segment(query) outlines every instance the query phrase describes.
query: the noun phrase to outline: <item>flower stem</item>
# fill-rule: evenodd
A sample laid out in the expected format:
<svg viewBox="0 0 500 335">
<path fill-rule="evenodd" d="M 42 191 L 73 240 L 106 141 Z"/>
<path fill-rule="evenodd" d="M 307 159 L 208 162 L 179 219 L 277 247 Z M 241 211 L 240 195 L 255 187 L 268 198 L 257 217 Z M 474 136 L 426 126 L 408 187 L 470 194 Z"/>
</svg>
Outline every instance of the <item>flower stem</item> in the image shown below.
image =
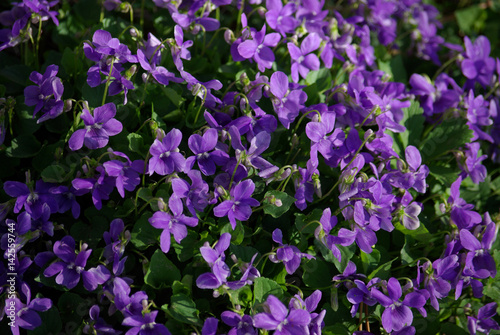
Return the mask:
<svg viewBox="0 0 500 335">
<path fill-rule="evenodd" d="M 112 57 L 111 62 L 110 69 L 108 74 L 105 86 L 105 90 L 103 96 L 101 105 L 104 105 L 106 100 L 108 90 L 110 83 L 110 81 L 113 69 L 114 64 L 114 60 Z"/>
</svg>

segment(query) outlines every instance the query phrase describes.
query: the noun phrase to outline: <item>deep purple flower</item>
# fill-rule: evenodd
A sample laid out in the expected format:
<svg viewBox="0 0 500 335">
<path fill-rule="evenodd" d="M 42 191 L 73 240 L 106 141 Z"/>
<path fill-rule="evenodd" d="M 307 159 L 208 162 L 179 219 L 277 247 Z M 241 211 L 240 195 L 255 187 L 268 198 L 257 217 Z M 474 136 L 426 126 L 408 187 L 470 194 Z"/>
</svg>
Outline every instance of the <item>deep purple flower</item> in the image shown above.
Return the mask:
<svg viewBox="0 0 500 335">
<path fill-rule="evenodd" d="M 246 179 L 230 189 L 230 199 L 225 200 L 214 208 L 214 215 L 217 217 L 223 217 L 227 215 L 233 229 L 236 227 L 236 219 L 242 221 L 248 220 L 252 213 L 251 207 L 257 206 L 261 203 L 255 199 L 251 198 L 253 191 L 254 193 L 255 185 L 251 179 Z"/>
<path fill-rule="evenodd" d="M 485 305 L 479 309 L 477 313 L 477 317 L 472 316 L 468 316 L 468 329 L 471 335 L 475 335 L 478 331 L 482 333 L 489 334 L 491 330 L 499 330 L 500 327 L 496 321 L 491 318 L 496 315 L 497 303 L 493 302 Z"/>
<path fill-rule="evenodd" d="M 121 122 L 115 119 L 116 111 L 116 106 L 112 103 L 108 103 L 100 107 L 95 108 L 92 115 L 88 109 L 83 109 L 81 117 L 83 120 L 85 125 L 85 129 L 80 129 L 74 132 L 68 142 L 71 150 L 78 150 L 85 144 L 86 147 L 90 149 L 96 149 L 105 147 L 108 143 L 109 137 L 119 134 L 123 129 Z"/>
<path fill-rule="evenodd" d="M 462 177 L 458 176 L 460 177 L 454 182 L 452 184 L 450 188 L 450 196 L 447 203 L 451 205 L 451 213 L 450 218 L 452 223 L 456 225 L 460 229 L 469 229 L 482 220 L 480 214 L 471 210 L 475 207 L 471 204 L 468 204 L 464 199 L 460 198 L 460 186 L 462 181 Z"/>
<path fill-rule="evenodd" d="M 5 305 L 4 310 L 6 317 L 10 320 L 7 322 L 14 324 L 11 327 L 12 334 L 17 335 L 21 334 L 19 328 L 30 330 L 33 330 L 42 324 L 42 320 L 37 312 L 43 312 L 49 310 L 52 306 L 51 300 L 47 298 L 39 298 L 31 299 L 31 291 L 28 285 L 23 282 L 21 290 L 26 299 L 26 303 L 24 303 L 17 297 L 12 299 L 9 294 L 9 298 L 5 299 Z"/>
<path fill-rule="evenodd" d="M 152 312 L 141 314 L 128 316 L 123 320 L 122 325 L 133 327 L 128 331 L 127 331 L 126 335 L 172 335 L 165 326 L 165 325 L 154 322 L 159 311 L 150 311 Z"/>
<path fill-rule="evenodd" d="M 410 92 L 421 97 L 420 99 L 421 105 L 424 111 L 424 115 L 429 116 L 436 114 L 442 113 L 448 109 L 457 107 L 460 101 L 460 97 L 462 93 L 462 89 L 457 85 L 455 81 L 446 74 L 442 73 L 435 79 L 435 86 L 422 76 L 418 74 L 413 74 L 410 78 L 409 82 L 412 87 Z"/>
<path fill-rule="evenodd" d="M 290 312 L 283 303 L 279 299 L 272 295 L 269 295 L 264 306 L 265 313 L 259 313 L 254 316 L 254 325 L 256 328 L 260 328 L 268 330 L 274 330 L 274 334 L 278 335 L 299 334 L 307 334 L 308 330 L 307 327 L 311 320 L 311 316 L 309 312 L 303 309 L 292 309 Z"/>
<path fill-rule="evenodd" d="M 82 276 L 84 287 L 89 291 L 95 290 L 99 284 L 103 284 L 109 277 L 109 273 L 106 274 L 101 264 L 96 268 L 85 270 L 86 263 L 92 251 L 91 249 L 87 249 L 87 245 L 83 244 L 79 252 L 75 252 L 75 242 L 73 238 L 68 235 L 61 240 L 54 243 L 53 252 L 60 259 L 47 267 L 42 274 L 47 277 L 51 277 L 57 274 L 56 283 L 64 286 L 70 289 L 74 288 L 78 283 Z"/>
<path fill-rule="evenodd" d="M 64 89 L 60 78 L 56 76 L 58 71 L 58 65 L 49 65 L 43 75 L 35 71 L 30 74 L 30 80 L 38 85 L 35 85 L 26 87 L 24 91 L 25 103 L 28 106 L 35 106 L 33 117 L 40 111 L 42 111 L 43 115 L 37 122 L 38 123 L 57 117 L 63 112 L 64 106 L 64 101 L 61 100 Z"/>
<path fill-rule="evenodd" d="M 494 259 L 489 252 L 496 237 L 496 231 L 497 229 L 493 221 L 486 226 L 481 242 L 469 231 L 466 229 L 460 229 L 460 242 L 464 248 L 468 250 L 467 256 L 465 262 L 466 267 L 474 271 L 475 275 L 480 278 L 495 277 L 497 271 Z"/>
<path fill-rule="evenodd" d="M 80 196 L 90 192 L 92 193 L 92 200 L 96 208 L 100 210 L 102 207 L 102 200 L 108 200 L 110 195 L 114 188 L 115 184 L 114 178 L 106 175 L 105 170 L 103 166 L 98 166 L 94 169 L 98 174 L 97 178 L 76 178 L 72 180 L 72 185 L 75 190 L 75 195 Z"/>
<path fill-rule="evenodd" d="M 178 198 L 185 199 L 186 206 L 192 215 L 196 217 L 196 210 L 202 212 L 209 203 L 209 188 L 208 184 L 204 181 L 200 172 L 196 170 L 191 170 L 187 173 L 192 182 L 190 186 L 185 180 L 180 178 L 176 178 L 172 179 L 172 188 L 174 193 Z"/>
<path fill-rule="evenodd" d="M 140 64 L 142 68 L 152 75 L 159 83 L 164 85 L 168 85 L 170 81 L 180 83 L 184 79 L 175 77 L 174 73 L 168 71 L 165 67 L 161 66 L 157 66 L 154 60 L 147 57 L 144 51 L 139 48 L 137 52 L 137 57 Z"/>
<path fill-rule="evenodd" d="M 382 315 L 382 324 L 385 330 L 388 332 L 401 330 L 404 326 L 408 326 L 412 324 L 413 319 L 413 315 L 409 307 L 420 308 L 426 304 L 426 299 L 421 293 L 415 292 L 407 293 L 403 301 L 399 301 L 402 295 L 402 289 L 398 280 L 394 278 L 390 278 L 387 284 L 387 288 L 389 297 L 385 295 L 376 288 L 372 288 L 371 292 L 373 297 L 378 300 L 380 304 L 386 307 Z"/>
<path fill-rule="evenodd" d="M 53 184 L 46 183 L 39 179 L 36 183 L 34 191 L 32 185 L 29 186 L 23 183 L 14 181 L 6 181 L 3 186 L 4 190 L 9 196 L 17 198 L 14 208 L 14 213 L 19 213 L 23 207 L 31 215 L 33 219 L 39 219 L 43 214 L 43 208 L 46 203 L 49 207 L 51 213 L 56 213 L 58 210 L 58 204 L 53 194 L 50 193 L 50 190 L 53 186 Z"/>
<path fill-rule="evenodd" d="M 161 175 L 167 175 L 172 173 L 175 171 L 180 171 L 184 170 L 185 162 L 185 158 L 179 151 L 178 147 L 182 139 L 182 134 L 178 129 L 174 128 L 160 140 L 156 139 L 150 148 L 151 157 L 148 164 L 148 172 L 150 176 L 155 172 Z"/>
<path fill-rule="evenodd" d="M 468 87 L 473 87 L 474 82 L 479 82 L 484 87 L 489 86 L 495 69 L 495 60 L 489 56 L 491 49 L 489 40 L 484 36 L 480 36 L 472 43 L 468 36 L 465 36 L 464 40 L 465 48 L 465 53 L 463 61 L 461 63 L 461 68 L 464 75 L 468 79 Z"/>
<path fill-rule="evenodd" d="M 456 277 L 458 273 L 458 268 L 460 264 L 458 261 L 459 257 L 455 254 L 435 260 L 432 264 L 431 270 L 429 268 L 430 262 L 426 262 L 421 266 L 419 266 L 419 271 L 417 277 L 417 282 L 420 283 L 420 270 L 422 269 L 425 275 L 423 280 L 425 288 L 429 294 L 430 305 L 435 309 L 439 311 L 439 303 L 437 299 L 441 299 L 447 297 L 452 288 L 450 281 L 453 281 Z"/>
<path fill-rule="evenodd" d="M 228 335 L 258 335 L 257 330 L 253 326 L 253 321 L 251 316 L 247 315 L 241 315 L 232 311 L 226 311 L 221 314 L 221 318 L 223 322 L 229 326 L 233 327 L 228 333 Z"/>
<path fill-rule="evenodd" d="M 288 274 L 293 274 L 297 270 L 300 265 L 302 257 L 303 258 L 311 259 L 315 257 L 306 253 L 303 253 L 295 246 L 284 244 L 282 242 L 283 235 L 280 229 L 275 229 L 272 234 L 273 241 L 281 246 L 276 250 L 276 255 L 269 256 L 269 258 L 273 263 L 283 262 L 285 266 L 286 270 Z"/>
<path fill-rule="evenodd" d="M 113 329 L 113 327 L 106 323 L 104 319 L 99 316 L 100 310 L 99 305 L 93 305 L 89 311 L 89 316 L 92 321 L 89 325 L 85 325 L 83 331 L 86 334 L 90 334 L 105 335 L 103 334 L 118 335 L 123 333 Z"/>
<path fill-rule="evenodd" d="M 219 320 L 218 319 L 213 317 L 210 317 L 205 320 L 205 321 L 202 328 L 202 335 L 216 335 L 217 331 L 218 322 Z"/>
<path fill-rule="evenodd" d="M 231 238 L 231 234 L 227 233 L 223 233 L 213 248 L 206 243 L 203 247 L 200 248 L 201 255 L 210 267 L 212 272 L 202 274 L 196 279 L 196 284 L 199 288 L 206 289 L 217 289 L 222 285 L 227 283 L 227 279 L 231 273 L 230 269 L 225 262 L 225 256 L 224 252 L 229 248 Z"/>
<path fill-rule="evenodd" d="M 487 175 L 487 170 L 485 166 L 480 163 L 487 158 L 487 155 L 483 155 L 479 156 L 480 144 L 479 142 L 474 142 L 472 143 L 466 143 L 464 152 L 465 154 L 465 162 L 459 160 L 459 165 L 463 172 L 463 176 L 470 176 L 474 183 L 478 184 L 484 181 Z"/>
<path fill-rule="evenodd" d="M 170 248 L 171 240 L 171 233 L 178 244 L 188 235 L 186 226 L 195 227 L 198 223 L 198 219 L 194 217 L 188 217 L 183 214 L 183 204 L 181 200 L 175 196 L 171 196 L 168 203 L 168 207 L 170 210 L 171 214 L 161 211 L 155 212 L 152 217 L 148 220 L 154 228 L 163 229 L 160 238 L 160 242 L 161 248 L 164 253 L 168 253 Z"/>
<path fill-rule="evenodd" d="M 119 152 L 114 152 L 115 155 L 126 158 L 127 161 L 125 162 L 117 160 L 111 160 L 103 163 L 103 167 L 108 175 L 115 178 L 115 184 L 117 189 L 122 199 L 125 195 L 125 190 L 132 192 L 140 183 L 140 174 L 142 174 L 144 170 L 144 160 L 136 160 L 132 162 L 127 156 Z"/>
<path fill-rule="evenodd" d="M 351 309 L 351 316 L 354 317 L 358 310 L 361 303 L 363 303 L 369 306 L 373 306 L 377 303 L 376 299 L 373 297 L 366 284 L 362 281 L 356 278 L 353 283 L 357 286 L 350 288 L 347 294 L 347 300 L 353 305 Z"/>
<path fill-rule="evenodd" d="M 306 134 L 312 143 L 311 148 L 311 156 L 312 158 L 314 153 L 320 152 L 327 161 L 335 155 L 335 150 L 341 146 L 345 139 L 345 134 L 343 130 L 339 128 L 335 128 L 335 113 L 324 113 L 321 117 L 321 122 L 309 122 L 306 126 Z"/>
</svg>

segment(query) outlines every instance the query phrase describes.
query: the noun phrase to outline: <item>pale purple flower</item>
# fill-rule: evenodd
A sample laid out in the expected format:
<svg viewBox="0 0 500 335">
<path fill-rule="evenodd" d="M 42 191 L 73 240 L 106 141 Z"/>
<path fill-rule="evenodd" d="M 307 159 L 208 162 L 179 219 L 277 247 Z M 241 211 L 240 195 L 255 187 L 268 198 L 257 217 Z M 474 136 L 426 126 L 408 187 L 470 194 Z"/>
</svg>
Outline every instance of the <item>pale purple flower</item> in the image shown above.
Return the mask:
<svg viewBox="0 0 500 335">
<path fill-rule="evenodd" d="M 318 70 L 320 66 L 320 62 L 318 56 L 312 52 L 318 49 L 320 45 L 321 41 L 319 35 L 315 33 L 310 33 L 302 42 L 300 48 L 291 42 L 287 43 L 288 50 L 290 54 L 292 60 L 291 71 L 292 79 L 295 83 L 299 81 L 299 73 L 302 78 L 306 78 L 306 77 L 310 70 Z"/>
</svg>

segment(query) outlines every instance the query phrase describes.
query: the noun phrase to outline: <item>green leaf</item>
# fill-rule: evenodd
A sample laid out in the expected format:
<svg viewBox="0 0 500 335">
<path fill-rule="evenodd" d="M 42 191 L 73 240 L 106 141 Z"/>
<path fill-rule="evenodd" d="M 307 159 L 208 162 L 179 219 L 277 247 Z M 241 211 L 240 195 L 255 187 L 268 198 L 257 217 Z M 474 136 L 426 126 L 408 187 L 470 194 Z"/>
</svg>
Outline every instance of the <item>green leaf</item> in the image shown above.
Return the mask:
<svg viewBox="0 0 500 335">
<path fill-rule="evenodd" d="M 161 230 L 155 228 L 150 224 L 148 220 L 152 214 L 149 212 L 144 212 L 135 224 L 131 233 L 131 242 L 139 249 L 144 249 L 151 245 L 158 243 L 159 237 L 161 233 Z"/>
<path fill-rule="evenodd" d="M 39 152 L 41 148 L 41 144 L 34 135 L 30 134 L 26 135 L 21 135 L 12 140 L 11 146 L 6 149 L 6 153 L 8 157 L 23 158 L 27 158 L 35 156 Z"/>
<path fill-rule="evenodd" d="M 425 226 L 421 219 L 420 221 L 420 225 L 417 229 L 413 230 L 410 230 L 404 227 L 400 222 L 396 222 L 394 226 L 395 226 L 396 229 L 404 234 L 412 237 L 416 240 L 421 241 L 430 241 L 432 238 L 432 236 Z"/>
<path fill-rule="evenodd" d="M 104 232 L 109 229 L 109 221 L 105 217 L 101 216 L 94 216 L 89 224 L 79 221 L 71 225 L 70 233 L 75 239 L 75 241 L 82 241 L 88 244 L 91 249 L 94 249 L 101 240 Z"/>
<path fill-rule="evenodd" d="M 196 249 L 197 250 L 200 248 L 194 248 L 198 242 L 198 235 L 196 232 L 189 230 L 187 236 L 179 243 L 172 244 L 179 260 L 179 261 L 184 262 L 192 258 Z"/>
<path fill-rule="evenodd" d="M 311 259 L 304 263 L 302 267 L 304 271 L 302 277 L 305 285 L 312 288 L 318 288 L 327 287 L 331 285 L 332 275 L 330 271 L 330 268 L 327 263 L 318 259 Z"/>
<path fill-rule="evenodd" d="M 162 87 L 162 89 L 164 93 L 176 107 L 180 107 L 180 105 L 186 100 L 180 96 L 174 89 L 167 87 Z"/>
<path fill-rule="evenodd" d="M 415 257 L 412 252 L 412 247 L 413 247 L 415 243 L 415 239 L 409 235 L 405 235 L 405 243 L 400 253 L 402 262 L 403 265 L 407 265 L 414 261 Z"/>
<path fill-rule="evenodd" d="M 468 34 L 474 32 L 474 27 L 476 27 L 481 19 L 483 10 L 478 5 L 474 5 L 461 9 L 457 10 L 454 12 L 459 27 L 464 33 Z M 484 25 L 484 19 L 483 22 Z"/>
<path fill-rule="evenodd" d="M 145 283 L 157 289 L 171 286 L 175 280 L 181 280 L 181 274 L 179 270 L 165 255 L 160 249 L 156 250 L 151 259 L 148 270 L 145 276 Z"/>
<path fill-rule="evenodd" d="M 87 100 L 89 104 L 89 107 L 94 108 L 101 106 L 105 88 L 105 84 L 102 84 L 98 86 L 93 88 L 91 87 L 85 82 L 82 88 L 82 98 L 83 100 Z"/>
<path fill-rule="evenodd" d="M 372 253 L 369 254 L 362 251 L 360 257 L 362 262 L 363 272 L 364 273 L 368 273 L 373 271 L 377 266 L 380 262 L 381 255 L 379 250 L 373 248 Z"/>
<path fill-rule="evenodd" d="M 387 279 L 389 276 L 391 272 L 392 263 L 396 260 L 398 259 L 396 258 L 394 258 L 394 259 L 384 264 L 383 264 L 373 271 L 368 277 L 368 279 L 372 279 L 376 277 L 380 277 L 382 279 Z"/>
<path fill-rule="evenodd" d="M 306 81 L 307 85 L 309 85 L 316 84 L 317 90 L 317 92 L 322 92 L 327 90 L 331 88 L 332 86 L 332 81 L 333 79 L 329 68 L 323 68 L 322 69 L 309 72 L 306 77 Z"/>
<path fill-rule="evenodd" d="M 251 288 L 247 285 L 237 290 L 229 290 L 229 294 L 231 295 L 232 301 L 236 304 L 243 306 L 249 306 L 253 301 L 253 294 Z"/>
<path fill-rule="evenodd" d="M 307 215 L 307 216 L 301 213 L 295 213 L 296 218 L 295 223 L 296 228 L 303 234 L 313 234 L 315 230 L 319 224 L 315 222 L 311 223 L 313 221 L 319 221 L 322 215 L 323 211 L 317 208 Z"/>
<path fill-rule="evenodd" d="M 41 316 L 42 324 L 34 330 L 26 332 L 30 335 L 54 335 L 59 334 L 62 329 L 62 323 L 59 311 L 57 307 L 53 306 L 52 308 L 47 311 L 38 314 Z"/>
<path fill-rule="evenodd" d="M 319 248 L 321 253 L 325 260 L 334 264 L 338 271 L 342 273 L 346 268 L 349 261 L 354 256 L 356 249 L 356 244 L 353 244 L 347 247 L 339 245 L 336 245 L 340 251 L 341 255 L 341 261 L 339 262 L 332 252 L 327 247 L 317 240 L 315 240 L 314 243 Z"/>
<path fill-rule="evenodd" d="M 424 126 L 425 117 L 423 115 L 423 110 L 417 101 L 412 101 L 410 107 L 406 108 L 403 108 L 404 115 L 402 121 L 401 119 L 401 124 L 405 126 L 407 130 L 402 133 L 395 133 L 391 132 L 389 133 L 395 141 L 394 150 L 402 157 L 404 157 L 405 148 L 409 145 L 419 147 L 422 133 Z"/>
<path fill-rule="evenodd" d="M 127 135 L 127 139 L 129 143 L 128 148 L 132 151 L 141 154 L 144 158 L 148 150 L 144 147 L 144 141 L 141 135 L 134 133 L 130 133 Z"/>
<path fill-rule="evenodd" d="M 267 298 L 267 296 L 271 294 L 275 296 L 279 299 L 283 299 L 283 290 L 279 284 L 272 280 L 264 277 L 260 277 L 255 279 L 254 284 L 254 304 L 260 304 L 264 302 Z"/>
<path fill-rule="evenodd" d="M 54 164 L 47 167 L 41 172 L 41 176 L 44 182 L 53 183 L 62 183 L 72 177 L 68 172 L 67 168 L 59 164 Z"/>
<path fill-rule="evenodd" d="M 82 68 L 82 63 L 79 56 L 72 50 L 70 48 L 66 47 L 64 50 L 61 61 L 61 63 L 64 69 L 68 75 L 73 76 L 80 72 Z"/>
<path fill-rule="evenodd" d="M 57 302 L 57 306 L 60 311 L 60 315 L 66 322 L 70 321 L 74 323 L 75 322 L 81 322 L 82 311 L 88 310 L 91 305 L 88 300 L 85 300 L 77 294 L 69 292 L 64 292 Z"/>
<path fill-rule="evenodd" d="M 448 152 L 448 151 L 462 147 L 469 142 L 472 137 L 473 133 L 464 119 L 458 119 L 456 118 L 443 121 L 442 123 L 436 126 L 428 135 L 422 144 L 420 151 L 424 162 L 431 161 Z"/>
<path fill-rule="evenodd" d="M 221 234 L 224 233 L 230 233 L 231 235 L 231 243 L 233 243 L 237 245 L 241 244 L 243 240 L 245 235 L 244 232 L 244 228 L 242 223 L 238 221 L 237 222 L 237 223 L 234 230 L 229 222 L 225 224 L 221 230 Z"/>
<path fill-rule="evenodd" d="M 458 166 L 453 167 L 434 164 L 430 163 L 432 164 L 428 164 L 428 167 L 430 171 L 430 174 L 435 178 L 443 185 L 451 185 L 457 178 L 457 176 L 460 172 Z"/>
<path fill-rule="evenodd" d="M 197 325 L 201 325 L 201 322 L 199 318 L 199 312 L 194 302 L 191 298 L 184 294 L 176 294 L 171 297 L 171 301 L 170 306 L 168 309 L 169 314 L 175 319 L 181 322 L 191 324 Z M 167 305 L 163 305 L 161 309 L 166 310 Z"/>
<path fill-rule="evenodd" d="M 268 214 L 275 218 L 279 217 L 288 211 L 291 205 L 295 202 L 295 198 L 287 194 L 287 193 L 275 190 L 266 192 L 264 199 L 264 208 L 263 206 L 264 213 Z"/>
</svg>

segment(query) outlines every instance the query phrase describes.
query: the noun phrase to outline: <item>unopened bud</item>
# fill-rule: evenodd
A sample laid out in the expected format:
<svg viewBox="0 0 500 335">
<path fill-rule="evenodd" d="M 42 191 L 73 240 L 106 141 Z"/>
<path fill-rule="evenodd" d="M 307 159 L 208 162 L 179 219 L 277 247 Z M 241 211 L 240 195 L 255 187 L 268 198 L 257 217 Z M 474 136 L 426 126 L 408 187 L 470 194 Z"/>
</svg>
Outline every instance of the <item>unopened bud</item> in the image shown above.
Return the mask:
<svg viewBox="0 0 500 335">
<path fill-rule="evenodd" d="M 64 101 L 64 107 L 63 111 L 64 113 L 68 112 L 73 109 L 73 100 L 69 99 L 65 100 Z"/>
<path fill-rule="evenodd" d="M 234 32 L 232 30 L 228 29 L 224 31 L 224 39 L 226 42 L 226 43 L 230 44 L 234 43 L 235 39 Z"/>
<path fill-rule="evenodd" d="M 160 197 L 158 200 L 158 206 L 159 210 L 164 212 L 167 211 L 168 207 L 166 203 L 164 202 L 163 198 Z"/>
<path fill-rule="evenodd" d="M 132 27 L 129 31 L 130 35 L 133 37 L 137 37 L 138 35 L 137 36 L 137 31 L 133 28 Z"/>
</svg>

